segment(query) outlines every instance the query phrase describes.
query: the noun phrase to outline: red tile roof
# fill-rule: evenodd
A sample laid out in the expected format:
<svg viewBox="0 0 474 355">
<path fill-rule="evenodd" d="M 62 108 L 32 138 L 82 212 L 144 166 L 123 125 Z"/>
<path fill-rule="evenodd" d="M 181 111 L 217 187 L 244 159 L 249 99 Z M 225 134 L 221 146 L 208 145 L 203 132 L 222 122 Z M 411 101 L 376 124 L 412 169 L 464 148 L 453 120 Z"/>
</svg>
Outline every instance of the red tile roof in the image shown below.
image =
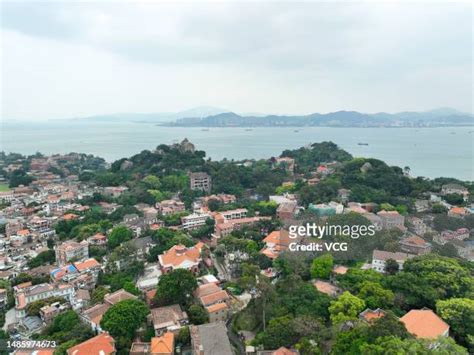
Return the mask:
<svg viewBox="0 0 474 355">
<path fill-rule="evenodd" d="M 445 322 L 430 309 L 421 309 L 417 310 L 411 310 L 406 314 L 399 320 L 404 323 L 408 331 L 409 332 L 414 335 L 418 338 L 424 338 L 433 339 L 445 334 L 449 331 L 449 325 Z"/>
<path fill-rule="evenodd" d="M 115 342 L 113 338 L 106 332 L 94 337 L 67 350 L 68 355 L 109 355 L 115 353 Z"/>
</svg>

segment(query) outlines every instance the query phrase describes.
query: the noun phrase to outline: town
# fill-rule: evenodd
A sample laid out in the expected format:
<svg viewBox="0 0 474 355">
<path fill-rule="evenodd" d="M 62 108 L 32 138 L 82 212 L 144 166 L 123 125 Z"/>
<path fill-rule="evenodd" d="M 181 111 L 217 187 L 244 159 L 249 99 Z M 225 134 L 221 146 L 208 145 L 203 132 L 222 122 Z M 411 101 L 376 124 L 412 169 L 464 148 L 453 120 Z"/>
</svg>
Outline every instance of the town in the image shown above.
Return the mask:
<svg viewBox="0 0 474 355">
<path fill-rule="evenodd" d="M 448 178 L 431 179 L 410 176 L 410 168 L 391 167 L 377 159 L 355 158 L 330 142 L 317 143 L 261 160 L 213 161 L 186 139 L 179 143 L 160 146 L 108 164 L 101 158 L 79 153 L 25 156 L 12 153 L 0 153 L 0 321 L 0 337 L 10 346 L 0 351 L 21 354 L 111 355 L 116 354 L 270 355 L 319 354 L 474 354 L 474 183 Z M 289 232 L 309 223 L 321 226 L 352 226 L 351 230 L 373 230 L 372 235 L 362 234 L 356 238 L 342 234 L 322 238 L 299 234 L 297 250 L 289 246 L 295 241 Z M 334 246 L 329 253 L 325 248 L 308 248 L 326 243 Z"/>
</svg>

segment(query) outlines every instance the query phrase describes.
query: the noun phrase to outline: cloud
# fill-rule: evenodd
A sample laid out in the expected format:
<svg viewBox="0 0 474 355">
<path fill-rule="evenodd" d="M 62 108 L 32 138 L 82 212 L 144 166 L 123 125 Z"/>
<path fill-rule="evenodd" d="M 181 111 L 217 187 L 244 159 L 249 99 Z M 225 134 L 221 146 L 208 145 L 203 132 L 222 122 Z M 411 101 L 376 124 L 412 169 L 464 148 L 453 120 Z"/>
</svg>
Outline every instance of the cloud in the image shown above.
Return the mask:
<svg viewBox="0 0 474 355">
<path fill-rule="evenodd" d="M 217 2 L 143 2 L 85 2 L 77 3 L 55 2 L 7 2 L 2 4 L 3 116 L 12 118 L 67 117 L 78 115 L 127 111 L 171 111 L 204 104 L 229 107 L 239 111 L 257 111 L 298 113 L 344 109 L 356 109 L 364 111 L 391 111 L 449 106 L 471 111 L 472 79 L 472 4 L 423 3 Z"/>
</svg>

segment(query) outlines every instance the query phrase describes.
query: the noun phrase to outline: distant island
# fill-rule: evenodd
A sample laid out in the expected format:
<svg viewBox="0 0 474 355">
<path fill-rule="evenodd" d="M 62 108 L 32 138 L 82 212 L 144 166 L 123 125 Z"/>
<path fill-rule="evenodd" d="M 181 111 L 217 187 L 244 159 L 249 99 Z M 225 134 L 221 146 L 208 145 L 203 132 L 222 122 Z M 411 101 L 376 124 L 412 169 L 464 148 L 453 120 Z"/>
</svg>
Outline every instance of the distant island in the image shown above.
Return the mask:
<svg viewBox="0 0 474 355">
<path fill-rule="evenodd" d="M 251 115 L 247 116 L 237 114 L 233 112 L 225 112 L 203 117 L 188 117 L 180 118 L 172 122 L 159 123 L 159 125 L 181 127 L 302 127 L 306 126 L 337 127 L 427 127 L 460 126 L 474 126 L 474 116 L 471 114 L 460 112 L 453 109 L 446 108 L 422 112 L 378 113 L 372 114 L 362 113 L 354 111 L 339 111 L 325 114 L 315 113 L 307 115 L 273 115 L 257 116 Z"/>
</svg>

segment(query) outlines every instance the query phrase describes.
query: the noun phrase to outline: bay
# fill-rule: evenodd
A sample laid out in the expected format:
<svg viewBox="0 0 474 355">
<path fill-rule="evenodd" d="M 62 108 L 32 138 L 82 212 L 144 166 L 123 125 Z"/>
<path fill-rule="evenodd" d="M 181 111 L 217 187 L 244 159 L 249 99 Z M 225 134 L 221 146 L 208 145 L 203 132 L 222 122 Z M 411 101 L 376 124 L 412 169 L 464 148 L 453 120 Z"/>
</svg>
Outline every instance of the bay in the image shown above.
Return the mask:
<svg viewBox="0 0 474 355">
<path fill-rule="evenodd" d="M 472 127 L 400 128 L 351 128 L 311 127 L 291 128 L 265 127 L 248 129 L 239 127 L 231 128 L 210 128 L 166 127 L 142 123 L 93 123 L 56 121 L 49 121 L 42 123 L 18 123 L 2 122 L 0 138 L 0 150 L 25 154 L 32 154 L 38 151 L 44 154 L 80 152 L 101 156 L 110 162 L 123 157 L 128 157 L 146 149 L 153 150 L 158 144 L 169 144 L 188 138 L 198 149 L 206 151 L 208 157 L 219 160 L 224 158 L 237 160 L 266 158 L 279 155 L 284 149 L 293 149 L 315 142 L 332 141 L 356 157 L 371 157 L 383 160 L 389 164 L 402 167 L 409 166 L 413 176 L 423 176 L 432 178 L 444 176 L 474 181 L 474 133 Z"/>
</svg>

